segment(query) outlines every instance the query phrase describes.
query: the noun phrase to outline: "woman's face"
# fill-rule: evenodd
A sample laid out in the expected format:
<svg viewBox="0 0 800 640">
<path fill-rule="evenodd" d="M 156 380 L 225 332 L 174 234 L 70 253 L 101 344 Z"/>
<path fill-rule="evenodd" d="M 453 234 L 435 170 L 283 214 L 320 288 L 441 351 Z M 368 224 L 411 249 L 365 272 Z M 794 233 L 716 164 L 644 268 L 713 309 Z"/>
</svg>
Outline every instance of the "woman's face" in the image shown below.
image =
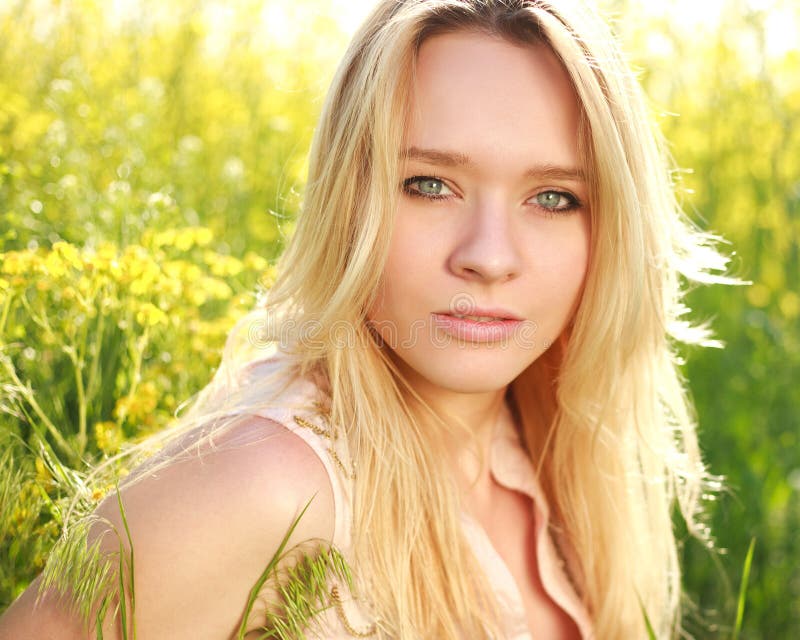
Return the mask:
<svg viewBox="0 0 800 640">
<path fill-rule="evenodd" d="M 578 149 L 579 105 L 567 75 L 552 52 L 543 45 L 521 47 L 480 33 L 460 32 L 434 36 L 421 46 L 412 93 L 410 124 L 401 154 L 403 183 L 381 291 L 368 317 L 412 383 L 463 394 L 501 390 L 544 352 L 561 333 L 577 306 L 587 266 L 589 242 L 588 190 Z"/>
</svg>

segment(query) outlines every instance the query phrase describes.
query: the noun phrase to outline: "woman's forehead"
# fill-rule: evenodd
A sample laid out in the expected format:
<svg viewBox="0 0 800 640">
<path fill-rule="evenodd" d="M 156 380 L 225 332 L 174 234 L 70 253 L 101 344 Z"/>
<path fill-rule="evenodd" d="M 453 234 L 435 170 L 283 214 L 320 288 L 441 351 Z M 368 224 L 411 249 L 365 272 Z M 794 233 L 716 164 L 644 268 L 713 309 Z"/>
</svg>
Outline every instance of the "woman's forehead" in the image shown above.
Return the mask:
<svg viewBox="0 0 800 640">
<path fill-rule="evenodd" d="M 467 158 L 479 164 L 488 161 L 514 166 L 519 162 L 530 163 L 533 155 L 542 163 L 561 166 L 577 166 L 580 107 L 569 77 L 555 54 L 545 44 L 517 45 L 497 37 L 473 32 L 456 32 L 432 36 L 420 46 L 410 97 L 409 127 L 406 133 L 405 148 L 445 151 L 456 157 Z"/>
</svg>

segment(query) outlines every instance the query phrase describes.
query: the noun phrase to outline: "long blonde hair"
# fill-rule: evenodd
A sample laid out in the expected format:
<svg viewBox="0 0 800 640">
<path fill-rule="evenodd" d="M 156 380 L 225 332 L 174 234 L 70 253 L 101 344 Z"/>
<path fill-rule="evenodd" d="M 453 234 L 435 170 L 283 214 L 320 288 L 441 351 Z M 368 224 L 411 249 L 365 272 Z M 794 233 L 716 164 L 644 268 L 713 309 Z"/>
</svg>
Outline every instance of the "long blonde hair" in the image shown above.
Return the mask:
<svg viewBox="0 0 800 640">
<path fill-rule="evenodd" d="M 241 324 L 232 342 L 252 342 L 253 321 L 269 316 L 260 326 L 259 340 L 286 343 L 286 322 L 304 329 L 287 344 L 301 373 L 318 372 L 330 388 L 332 422 L 347 440 L 357 471 L 353 502 L 355 571 L 361 575 L 384 637 L 450 639 L 481 636 L 494 628 L 492 599 L 475 575 L 475 564 L 458 524 L 459 501 L 450 472 L 439 464 L 445 424 L 416 398 L 368 327 L 365 317 L 379 286 L 399 190 L 400 158 L 416 54 L 423 40 L 444 32 L 473 29 L 522 45 L 544 43 L 556 53 L 570 77 L 582 107 L 581 150 L 590 178 L 591 254 L 584 294 L 571 325 L 554 345 L 513 382 L 511 391 L 525 446 L 538 470 L 557 528 L 579 558 L 574 583 L 588 608 L 598 639 L 636 638 L 645 636 L 644 609 L 659 638 L 673 637 L 680 631 L 680 572 L 671 515 L 676 501 L 690 531 L 700 531 L 700 495 L 706 475 L 697 444 L 693 416 L 677 367 L 676 342 L 709 343 L 707 332 L 686 323 L 681 288 L 686 280 L 721 281 L 725 262 L 713 248 L 712 238 L 693 228 L 682 215 L 674 197 L 670 168 L 641 92 L 605 24 L 581 2 L 569 0 L 380 0 L 354 37 L 333 79 L 311 150 L 307 188 L 295 232 L 279 264 L 279 275 L 258 314 Z M 220 375 L 192 411 L 192 421 L 221 411 L 214 388 L 223 386 Z M 222 371 L 236 371 L 241 357 L 230 347 Z"/>
</svg>

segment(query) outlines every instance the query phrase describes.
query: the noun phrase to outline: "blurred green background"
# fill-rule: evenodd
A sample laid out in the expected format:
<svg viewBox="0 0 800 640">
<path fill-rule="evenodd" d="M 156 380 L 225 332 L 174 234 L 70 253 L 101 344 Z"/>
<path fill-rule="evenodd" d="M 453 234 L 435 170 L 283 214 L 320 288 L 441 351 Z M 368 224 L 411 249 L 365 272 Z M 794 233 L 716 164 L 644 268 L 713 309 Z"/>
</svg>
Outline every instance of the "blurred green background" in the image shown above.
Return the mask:
<svg viewBox="0 0 800 640">
<path fill-rule="evenodd" d="M 108 488 L 86 484 L 85 464 L 116 452 L 122 444 L 164 426 L 178 406 L 209 379 L 231 324 L 254 304 L 256 288 L 270 285 L 271 265 L 291 227 L 303 186 L 305 156 L 330 73 L 368 2 L 321 0 L 212 2 L 208 0 L 3 0 L 0 15 L 0 611 L 40 569 L 64 519 L 68 496 L 79 490 L 98 500 Z M 703 287 L 690 292 L 695 317 L 711 320 L 725 350 L 686 350 L 686 372 L 697 407 L 704 453 L 712 471 L 724 477 L 727 490 L 708 506 L 718 554 L 687 538 L 683 551 L 686 589 L 693 604 L 687 627 L 697 638 L 729 638 L 744 556 L 751 537 L 757 538 L 742 638 L 800 638 L 800 384 L 800 50 L 800 7 L 791 0 L 663 1 L 606 0 L 602 3 L 642 79 L 680 171 L 676 176 L 686 210 L 699 225 L 725 237 L 734 275 L 753 282 L 749 287 Z"/>
</svg>

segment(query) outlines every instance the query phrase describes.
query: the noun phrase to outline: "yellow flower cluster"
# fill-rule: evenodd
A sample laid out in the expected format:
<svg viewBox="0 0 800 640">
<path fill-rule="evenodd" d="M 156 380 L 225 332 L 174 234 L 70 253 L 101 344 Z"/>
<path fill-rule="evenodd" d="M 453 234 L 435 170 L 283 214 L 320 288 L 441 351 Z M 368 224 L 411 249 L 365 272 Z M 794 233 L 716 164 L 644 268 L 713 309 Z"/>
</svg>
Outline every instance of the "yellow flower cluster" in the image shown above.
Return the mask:
<svg viewBox="0 0 800 640">
<path fill-rule="evenodd" d="M 117 422 L 109 421 L 103 421 L 95 424 L 94 429 L 95 440 L 98 448 L 104 453 L 108 455 L 112 455 L 118 452 L 123 442 L 123 434 L 120 426 Z"/>
<path fill-rule="evenodd" d="M 249 252 L 243 260 L 208 249 L 213 237 L 211 230 L 203 226 L 146 234 L 141 245 L 130 245 L 121 250 L 112 243 L 104 243 L 94 248 L 81 249 L 65 242 L 57 242 L 48 250 L 11 251 L 0 255 L 0 302 L 22 292 L 52 293 L 53 299 L 47 303 L 65 303 L 91 319 L 99 313 L 105 315 L 124 308 L 141 327 L 169 326 L 171 316 L 175 325 L 186 306 L 200 307 L 207 304 L 229 301 L 236 292 L 230 279 L 237 280 L 239 294 L 246 287 L 250 287 L 269 271 L 269 264 L 261 257 Z M 202 248 L 200 255 L 193 252 Z"/>
<path fill-rule="evenodd" d="M 136 318 L 138 323 L 143 326 L 150 327 L 161 325 L 167 325 L 169 321 L 167 314 L 151 303 L 147 302 L 140 306 L 136 314 Z"/>
<path fill-rule="evenodd" d="M 167 247 L 173 247 L 182 252 L 186 252 L 190 250 L 194 247 L 204 247 L 209 245 L 213 240 L 213 234 L 211 230 L 205 227 L 193 227 L 195 228 L 173 229 L 147 234 L 144 239 L 145 243 L 154 248 Z"/>
<path fill-rule="evenodd" d="M 12 536 L 29 528 L 38 518 L 39 513 L 42 500 L 41 494 L 36 482 L 32 480 L 25 480 L 14 498 L 14 506 L 11 510 L 8 525 Z"/>
<path fill-rule="evenodd" d="M 34 391 L 47 388 L 48 393 L 37 397 L 42 412 L 51 417 L 47 428 L 62 431 L 61 450 L 77 447 L 72 454 L 79 459 L 87 448 L 109 456 L 119 451 L 125 440 L 163 426 L 171 419 L 177 403 L 191 395 L 206 382 L 219 357 L 230 327 L 254 304 L 256 284 L 270 278 L 270 263 L 252 252 L 240 259 L 212 250 L 213 232 L 204 226 L 145 233 L 140 242 L 122 248 L 107 242 L 83 248 L 61 241 L 50 247 L 0 253 L 0 346 L 9 346 L 10 362 L 21 382 Z M 79 415 L 66 412 L 69 406 L 80 406 Z M 35 348 L 36 358 L 23 357 Z"/>
<path fill-rule="evenodd" d="M 158 405 L 158 391 L 153 381 L 145 381 L 136 388 L 134 393 L 119 399 L 115 405 L 114 414 L 117 419 L 121 421 L 127 420 L 133 422 L 146 424 L 151 418 Z"/>
</svg>

